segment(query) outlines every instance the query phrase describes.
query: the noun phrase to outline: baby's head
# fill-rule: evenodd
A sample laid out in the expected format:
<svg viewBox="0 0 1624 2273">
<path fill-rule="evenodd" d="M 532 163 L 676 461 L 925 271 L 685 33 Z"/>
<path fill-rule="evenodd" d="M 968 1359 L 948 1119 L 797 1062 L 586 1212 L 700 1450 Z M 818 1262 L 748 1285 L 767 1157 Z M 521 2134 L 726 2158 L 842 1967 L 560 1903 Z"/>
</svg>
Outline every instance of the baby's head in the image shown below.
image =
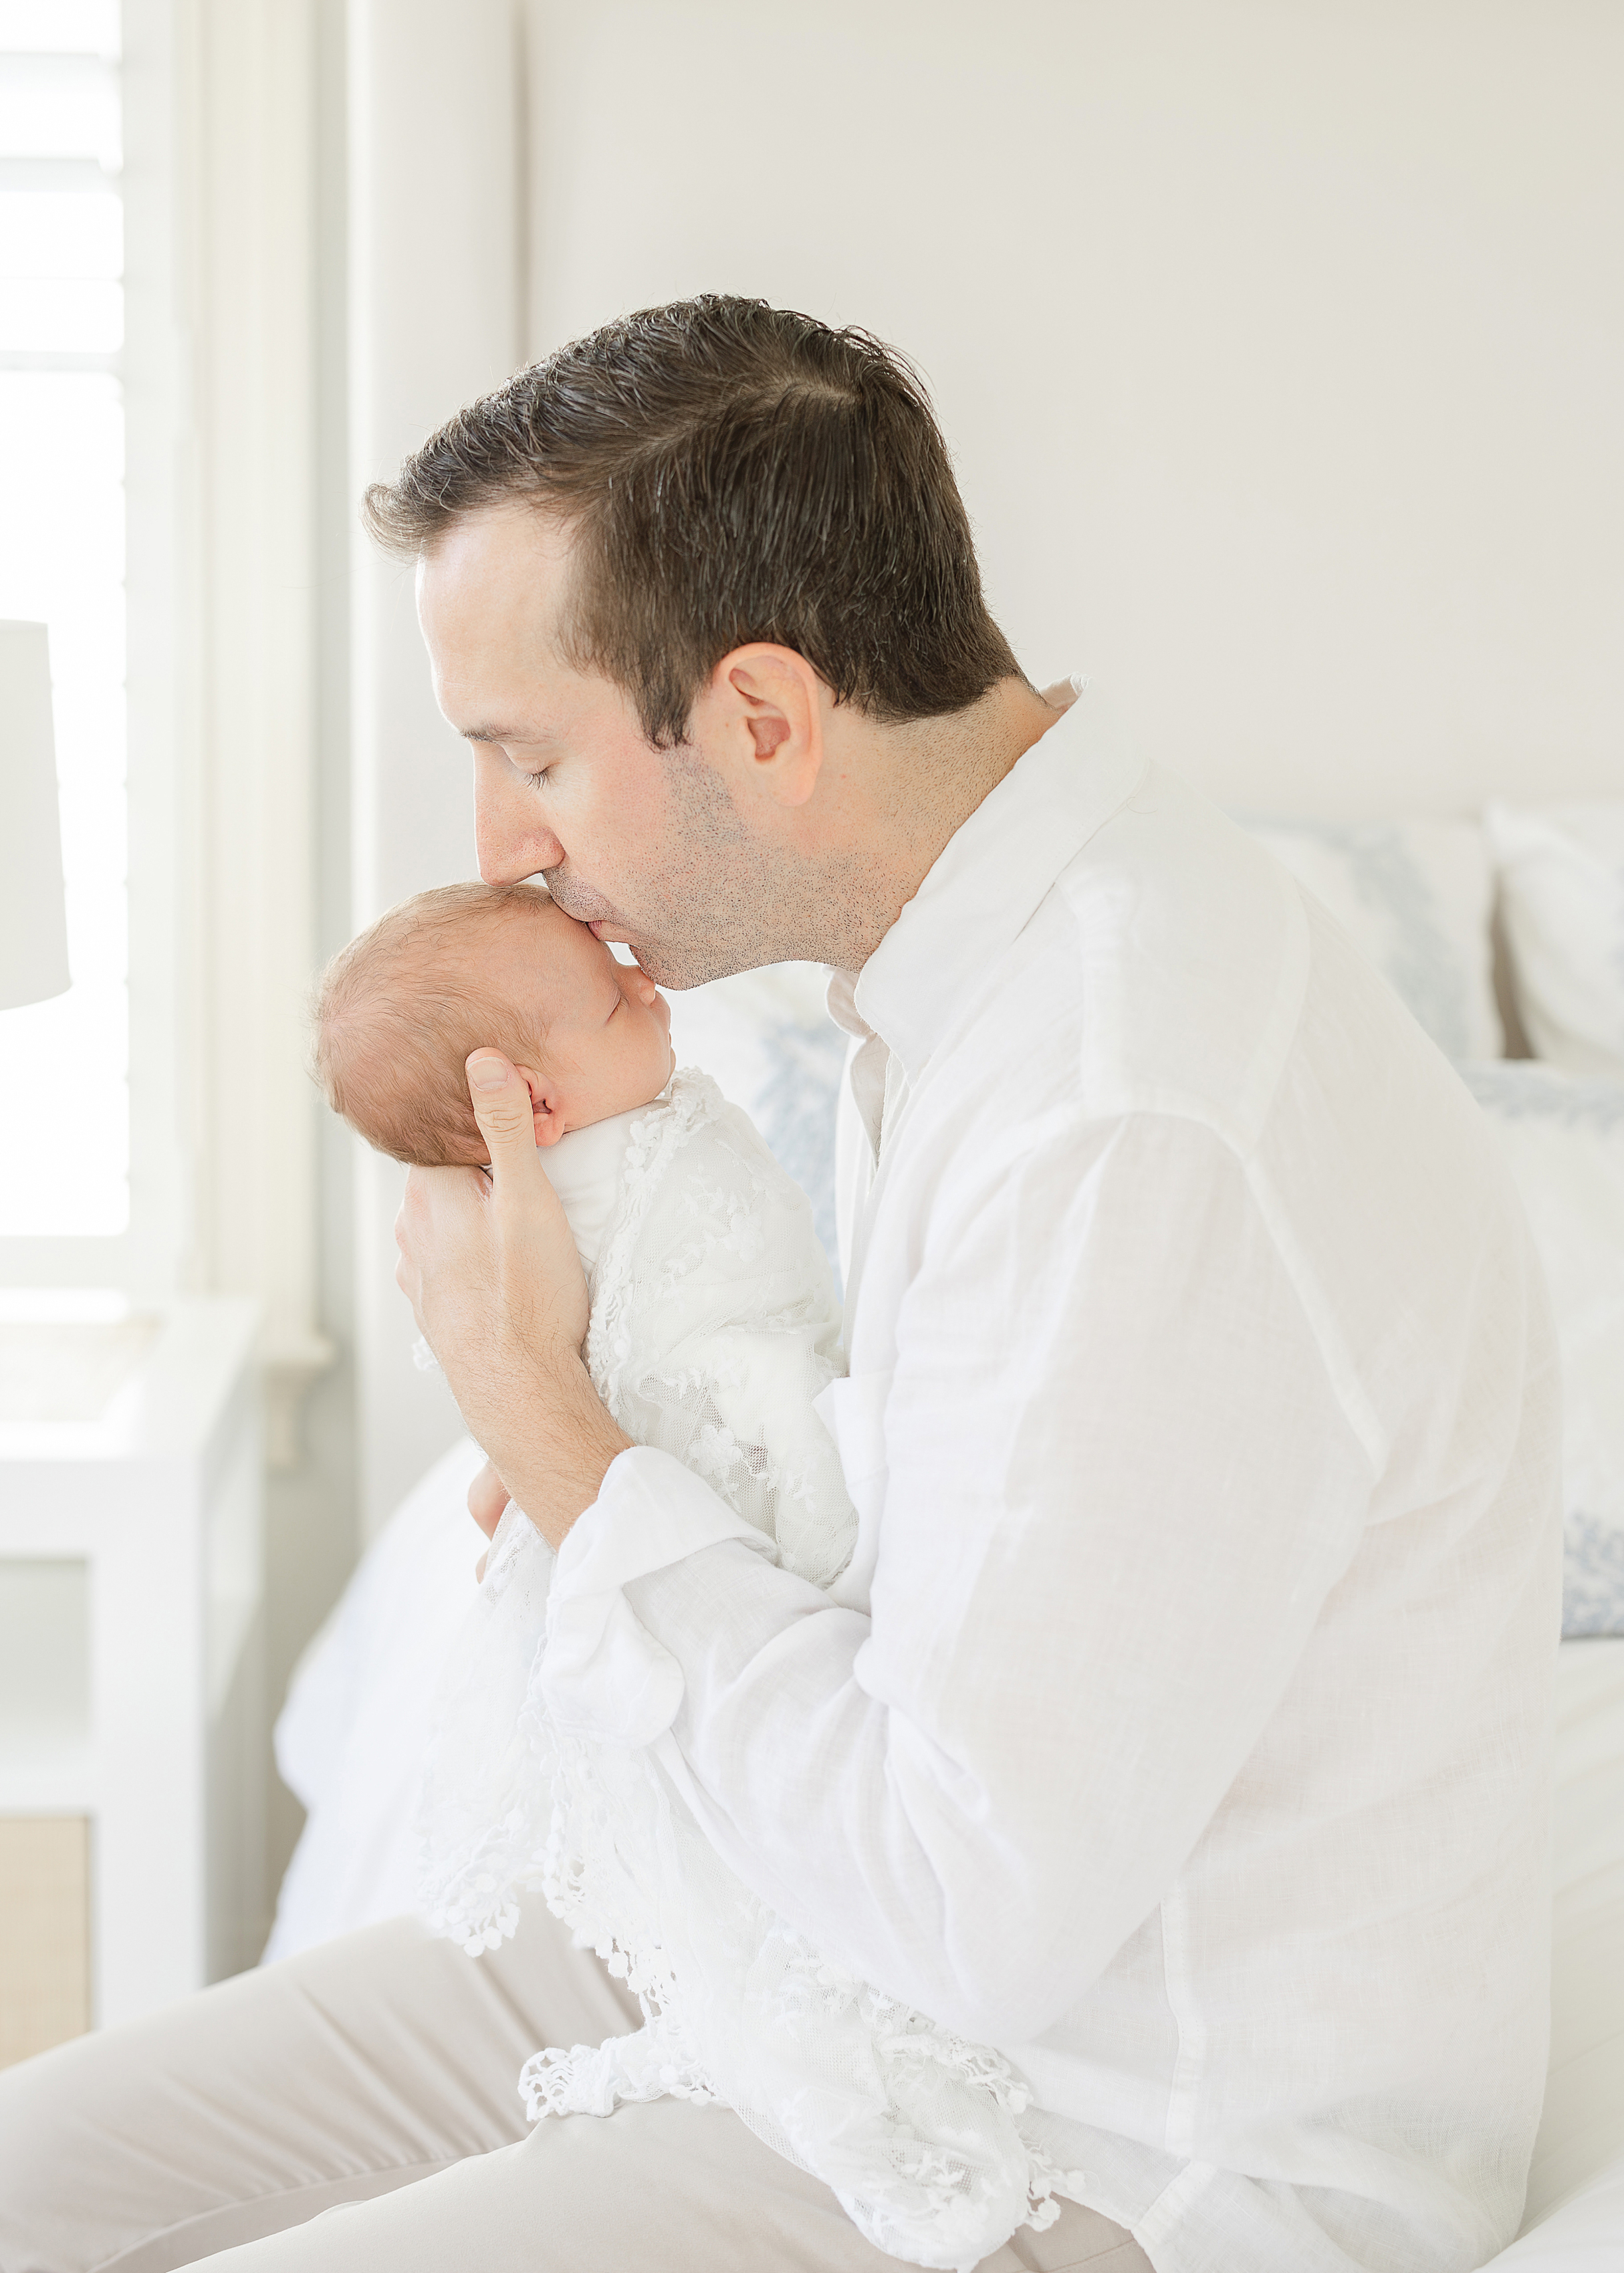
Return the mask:
<svg viewBox="0 0 1624 2273">
<path fill-rule="evenodd" d="M 425 892 L 396 906 L 339 953 L 321 978 L 315 1007 L 315 1073 L 332 1106 L 377 1149 L 418 1166 L 485 1165 L 490 1154 L 474 1119 L 464 1074 L 467 1055 L 483 1046 L 501 1051 L 530 1084 L 538 1144 L 655 1099 L 673 1071 L 669 1009 L 652 983 L 635 966 L 622 966 L 589 930 L 563 913 L 538 885 L 496 889 L 468 882 Z"/>
</svg>

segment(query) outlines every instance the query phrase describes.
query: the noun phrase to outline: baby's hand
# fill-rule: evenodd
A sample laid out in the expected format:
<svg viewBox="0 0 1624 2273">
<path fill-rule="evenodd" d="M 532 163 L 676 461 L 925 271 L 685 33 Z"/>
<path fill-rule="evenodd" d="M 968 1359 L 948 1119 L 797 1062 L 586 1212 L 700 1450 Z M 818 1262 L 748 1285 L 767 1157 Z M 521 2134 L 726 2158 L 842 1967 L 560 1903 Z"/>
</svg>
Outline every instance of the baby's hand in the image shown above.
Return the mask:
<svg viewBox="0 0 1624 2273">
<path fill-rule="evenodd" d="M 488 1461 L 470 1485 L 466 1497 L 469 1512 L 487 1539 L 492 1538 L 510 1497 L 493 1465 Z"/>
</svg>

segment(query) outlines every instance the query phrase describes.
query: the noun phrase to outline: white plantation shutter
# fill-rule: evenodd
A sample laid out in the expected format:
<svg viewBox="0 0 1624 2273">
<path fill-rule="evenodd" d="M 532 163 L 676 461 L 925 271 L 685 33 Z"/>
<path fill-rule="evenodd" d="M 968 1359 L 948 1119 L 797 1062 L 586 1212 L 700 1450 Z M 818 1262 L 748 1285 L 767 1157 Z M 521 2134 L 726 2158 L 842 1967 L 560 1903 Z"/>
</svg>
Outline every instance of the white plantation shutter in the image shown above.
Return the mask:
<svg viewBox="0 0 1624 2273">
<path fill-rule="evenodd" d="M 117 0 L 0 0 L 0 618 L 45 621 L 49 627 L 72 988 L 56 1000 L 0 1014 L 0 1236 L 117 1236 L 128 1225 L 130 1153 L 125 651 L 122 121 Z M 57 1124 L 29 1105 L 37 1094 L 60 1094 L 72 1068 L 88 1072 L 96 1110 Z"/>
<path fill-rule="evenodd" d="M 0 1016 L 0 1286 L 162 1301 L 179 1288 L 248 1294 L 260 1302 L 271 1459 L 297 1459 L 299 1397 L 333 1355 L 316 1323 L 317 1098 L 304 1073 L 304 1002 L 315 961 L 315 636 L 319 611 L 335 657 L 344 626 L 344 561 L 326 558 L 319 592 L 313 530 L 319 481 L 344 485 L 341 405 L 328 395 L 327 461 L 317 450 L 317 32 L 341 11 L 304 0 L 0 0 L 0 612 L 51 625 L 73 986 L 60 1001 Z M 73 1113 L 51 1116 L 49 1104 L 77 1074 Z M 342 768 L 341 695 L 326 714 Z"/>
</svg>

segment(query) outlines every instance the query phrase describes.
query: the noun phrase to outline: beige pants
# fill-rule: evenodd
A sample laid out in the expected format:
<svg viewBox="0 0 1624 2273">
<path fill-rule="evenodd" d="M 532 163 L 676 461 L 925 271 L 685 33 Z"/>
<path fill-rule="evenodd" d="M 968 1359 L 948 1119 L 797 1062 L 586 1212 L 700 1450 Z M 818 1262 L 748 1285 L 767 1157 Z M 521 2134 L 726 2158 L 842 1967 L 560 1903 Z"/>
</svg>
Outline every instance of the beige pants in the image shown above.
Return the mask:
<svg viewBox="0 0 1624 2273">
<path fill-rule="evenodd" d="M 763 2147 L 730 2112 L 670 2099 L 527 2126 L 515 2085 L 522 2061 L 543 2043 L 597 2042 L 637 2023 L 636 2011 L 594 1957 L 571 1949 L 561 1929 L 538 1906 L 502 1952 L 475 1962 L 404 1920 L 374 1927 L 203 1992 L 147 2021 L 73 2043 L 0 2073 L 0 2273 L 160 2273 L 206 2259 L 235 2273 L 895 2273 L 896 2264 L 861 2238 L 826 2187 Z M 1149 2273 L 1149 2261 L 1121 2227 L 1070 2203 L 1046 2232 L 1019 2232 L 981 2272 Z"/>
</svg>

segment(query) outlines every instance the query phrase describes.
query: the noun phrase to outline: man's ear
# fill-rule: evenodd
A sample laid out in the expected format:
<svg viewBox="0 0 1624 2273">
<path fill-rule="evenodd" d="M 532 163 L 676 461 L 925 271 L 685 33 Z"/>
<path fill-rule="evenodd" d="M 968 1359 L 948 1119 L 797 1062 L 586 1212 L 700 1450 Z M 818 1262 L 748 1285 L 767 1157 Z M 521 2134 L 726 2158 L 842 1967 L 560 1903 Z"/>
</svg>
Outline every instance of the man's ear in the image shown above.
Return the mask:
<svg viewBox="0 0 1624 2273">
<path fill-rule="evenodd" d="M 541 1149 L 555 1144 L 567 1131 L 560 1104 L 556 1093 L 556 1085 L 545 1080 L 532 1069 L 521 1065 L 515 1069 L 528 1085 L 531 1098 L 536 1145 Z"/>
<path fill-rule="evenodd" d="M 754 642 L 732 650 L 716 664 L 703 700 L 714 713 L 703 736 L 708 746 L 730 748 L 750 778 L 784 805 L 804 806 L 815 791 L 823 760 L 823 701 L 828 690 L 813 667 L 795 649 L 764 642 Z"/>
</svg>

